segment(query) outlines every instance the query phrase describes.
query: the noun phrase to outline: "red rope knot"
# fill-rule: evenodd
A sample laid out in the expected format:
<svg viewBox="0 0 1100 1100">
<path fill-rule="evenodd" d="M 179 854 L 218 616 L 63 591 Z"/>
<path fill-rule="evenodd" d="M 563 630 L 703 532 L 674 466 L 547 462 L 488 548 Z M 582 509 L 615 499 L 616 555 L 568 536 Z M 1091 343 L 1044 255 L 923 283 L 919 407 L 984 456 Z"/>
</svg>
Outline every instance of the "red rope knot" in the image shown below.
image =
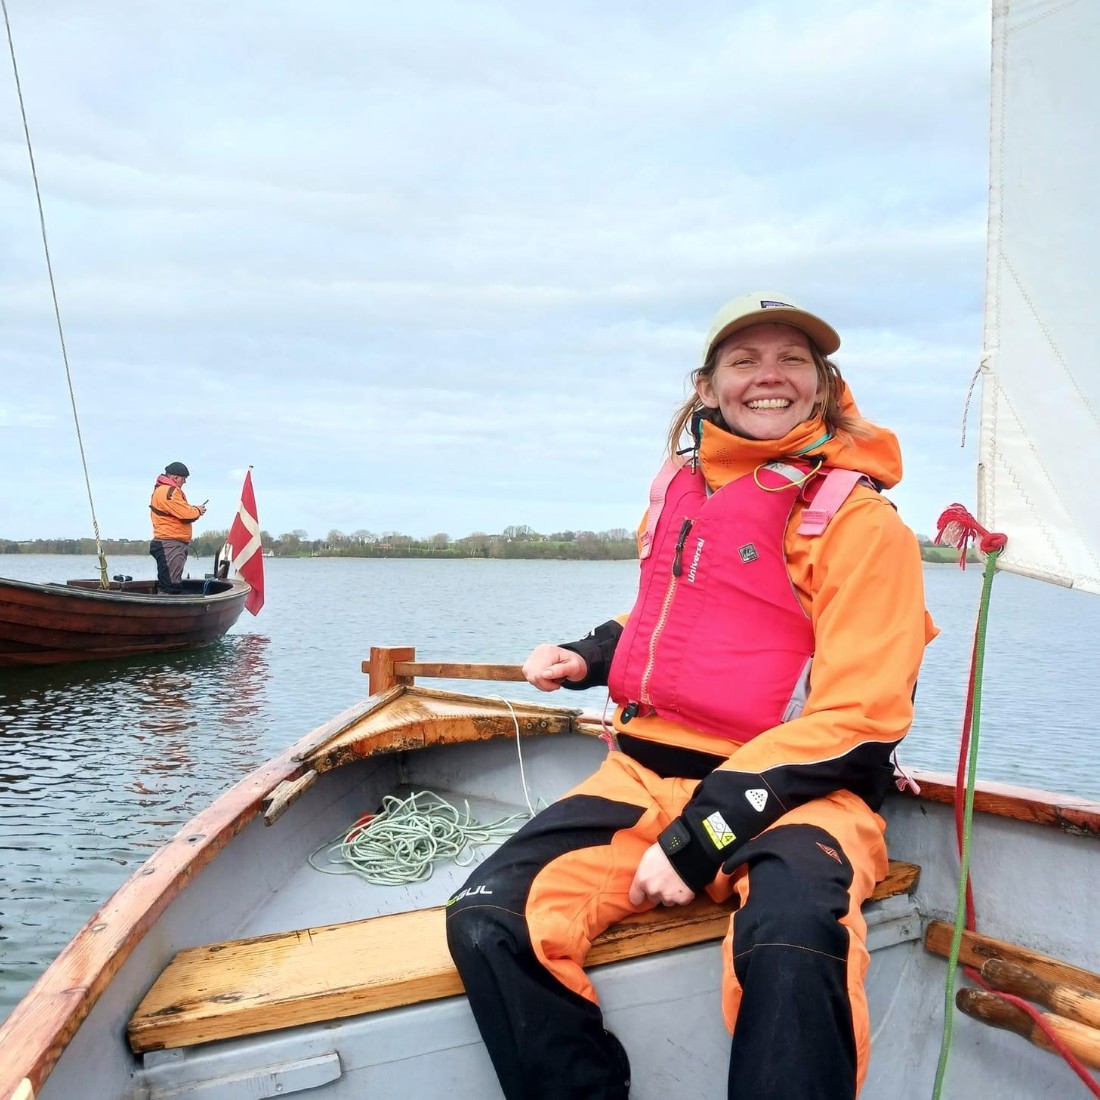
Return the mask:
<svg viewBox="0 0 1100 1100">
<path fill-rule="evenodd" d="M 943 512 L 937 522 L 937 534 L 934 541 L 938 545 L 946 544 L 956 547 L 960 553 L 959 560 L 960 568 L 965 569 L 967 551 L 970 543 L 976 540 L 980 551 L 986 554 L 1003 550 L 1007 543 L 1007 535 L 989 531 L 980 524 L 962 504 L 954 503 Z"/>
</svg>

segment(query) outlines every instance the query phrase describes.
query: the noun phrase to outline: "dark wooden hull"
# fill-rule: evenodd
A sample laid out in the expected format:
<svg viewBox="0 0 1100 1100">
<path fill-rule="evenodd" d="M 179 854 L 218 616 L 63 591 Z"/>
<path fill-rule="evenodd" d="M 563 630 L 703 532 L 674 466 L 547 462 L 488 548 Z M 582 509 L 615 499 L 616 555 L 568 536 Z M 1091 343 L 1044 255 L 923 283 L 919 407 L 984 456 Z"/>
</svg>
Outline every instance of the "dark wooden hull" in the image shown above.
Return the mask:
<svg viewBox="0 0 1100 1100">
<path fill-rule="evenodd" d="M 40 584 L 0 578 L 0 668 L 41 666 L 154 653 L 202 646 L 224 635 L 240 615 L 251 586 L 240 580 L 184 581 L 181 595 L 157 595 L 154 581 L 111 582 L 111 588 L 103 591 L 98 580 L 73 580 L 63 584 Z"/>
</svg>

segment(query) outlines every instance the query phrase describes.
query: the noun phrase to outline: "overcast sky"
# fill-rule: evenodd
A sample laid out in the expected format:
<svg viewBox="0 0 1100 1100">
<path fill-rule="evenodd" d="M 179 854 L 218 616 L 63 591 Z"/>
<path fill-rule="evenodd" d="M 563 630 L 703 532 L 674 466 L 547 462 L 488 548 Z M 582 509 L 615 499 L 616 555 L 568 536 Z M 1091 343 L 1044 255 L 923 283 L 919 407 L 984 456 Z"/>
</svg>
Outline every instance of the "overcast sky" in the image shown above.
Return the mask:
<svg viewBox="0 0 1100 1100">
<path fill-rule="evenodd" d="M 965 399 L 980 353 L 987 169 L 989 14 L 986 0 L 905 2 L 601 0 L 382 3 L 378 0 L 7 0 L 37 165 L 95 508 L 104 537 L 146 538 L 151 483 L 170 460 L 188 464 L 191 501 L 209 498 L 208 528 L 229 526 L 245 469 L 252 464 L 261 525 L 275 536 L 291 530 L 463 535 L 523 524 L 539 530 L 634 528 L 711 317 L 725 299 L 757 288 L 792 297 L 830 320 L 844 340 L 836 358 L 865 414 L 899 433 L 907 474 L 892 496 L 912 528 L 928 534 L 947 503 L 974 503 L 974 447 L 959 448 Z M 0 538 L 88 536 L 93 530 L 46 275 L 21 120 L 5 46 L 0 77 Z"/>
</svg>

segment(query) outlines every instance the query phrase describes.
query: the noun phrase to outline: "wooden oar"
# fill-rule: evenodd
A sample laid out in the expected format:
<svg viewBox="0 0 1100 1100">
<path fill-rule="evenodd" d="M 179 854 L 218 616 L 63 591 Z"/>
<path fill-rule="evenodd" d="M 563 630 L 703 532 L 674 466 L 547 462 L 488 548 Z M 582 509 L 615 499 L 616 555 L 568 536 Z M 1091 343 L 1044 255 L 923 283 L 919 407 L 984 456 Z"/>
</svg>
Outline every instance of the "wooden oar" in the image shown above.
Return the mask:
<svg viewBox="0 0 1100 1100">
<path fill-rule="evenodd" d="M 1096 1028 L 1100 1028 L 1100 996 L 1085 991 L 1064 983 L 1045 980 L 1025 968 L 1000 959 L 991 959 L 981 967 L 981 976 L 992 987 L 1044 1005 L 1059 1015 Z"/>
<path fill-rule="evenodd" d="M 969 931 L 964 931 L 959 959 L 960 964 L 980 969 L 985 963 L 995 958 L 1011 961 L 1048 980 L 1100 995 L 1100 975 L 1057 959 L 1011 943 Z M 926 931 L 925 945 L 928 950 L 945 958 L 949 956 L 954 931 L 952 923 L 931 920 Z"/>
<path fill-rule="evenodd" d="M 462 663 L 416 662 L 414 647 L 371 647 L 369 660 L 362 662 L 362 671 L 369 675 L 369 690 L 372 695 L 401 683 L 410 683 L 417 676 L 442 678 L 506 681 L 521 681 L 525 679 L 520 665 L 507 665 Z"/>
<path fill-rule="evenodd" d="M 395 661 L 394 668 L 395 674 L 400 677 L 420 677 L 504 681 L 525 681 L 520 665 L 461 663 L 433 663 L 410 661 Z"/>
<path fill-rule="evenodd" d="M 1057 1052 L 1049 1038 L 1024 1010 L 1001 1000 L 992 994 L 978 990 L 968 988 L 959 990 L 955 1004 L 965 1014 L 992 1026 L 1015 1032 L 1042 1049 Z M 1100 1031 L 1081 1023 L 1050 1013 L 1043 1013 L 1044 1020 L 1070 1051 L 1083 1063 L 1094 1068 L 1100 1068 Z"/>
</svg>

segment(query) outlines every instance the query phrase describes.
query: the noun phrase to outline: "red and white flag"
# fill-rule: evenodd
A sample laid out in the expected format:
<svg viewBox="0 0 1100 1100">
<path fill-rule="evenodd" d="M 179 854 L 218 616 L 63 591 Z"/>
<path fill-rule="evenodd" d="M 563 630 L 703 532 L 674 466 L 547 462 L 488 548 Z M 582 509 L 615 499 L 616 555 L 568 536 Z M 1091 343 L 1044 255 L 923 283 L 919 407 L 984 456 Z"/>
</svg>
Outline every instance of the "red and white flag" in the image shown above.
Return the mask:
<svg viewBox="0 0 1100 1100">
<path fill-rule="evenodd" d="M 264 603 L 264 571 L 260 529 L 252 484 L 250 467 L 245 476 L 239 508 L 231 526 L 227 540 L 232 569 L 251 585 L 251 591 L 245 601 L 245 608 L 254 615 L 258 614 Z"/>
</svg>

